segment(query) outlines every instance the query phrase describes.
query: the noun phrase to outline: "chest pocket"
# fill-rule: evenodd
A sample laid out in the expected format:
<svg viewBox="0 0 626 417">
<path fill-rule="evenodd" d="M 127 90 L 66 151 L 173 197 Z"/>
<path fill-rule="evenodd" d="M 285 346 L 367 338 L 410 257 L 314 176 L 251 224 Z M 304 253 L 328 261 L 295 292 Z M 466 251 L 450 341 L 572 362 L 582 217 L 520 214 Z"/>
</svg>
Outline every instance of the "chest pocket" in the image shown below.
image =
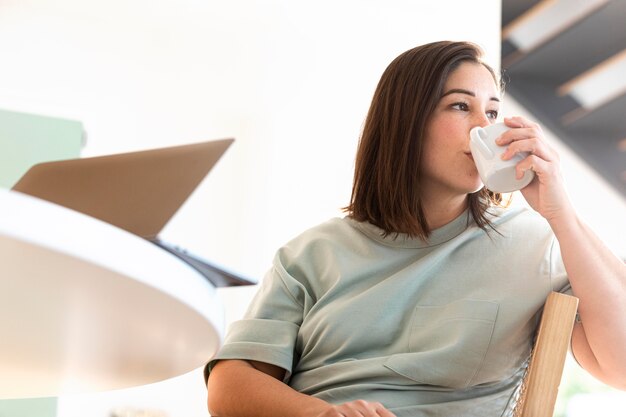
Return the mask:
<svg viewBox="0 0 626 417">
<path fill-rule="evenodd" d="M 466 388 L 472 385 L 472 381 L 482 366 L 492 337 L 498 310 L 498 304 L 493 302 L 464 299 L 440 306 L 417 306 L 414 311 L 409 331 L 408 352 L 391 355 L 385 362 L 385 367 L 418 383 L 455 388 Z"/>
</svg>

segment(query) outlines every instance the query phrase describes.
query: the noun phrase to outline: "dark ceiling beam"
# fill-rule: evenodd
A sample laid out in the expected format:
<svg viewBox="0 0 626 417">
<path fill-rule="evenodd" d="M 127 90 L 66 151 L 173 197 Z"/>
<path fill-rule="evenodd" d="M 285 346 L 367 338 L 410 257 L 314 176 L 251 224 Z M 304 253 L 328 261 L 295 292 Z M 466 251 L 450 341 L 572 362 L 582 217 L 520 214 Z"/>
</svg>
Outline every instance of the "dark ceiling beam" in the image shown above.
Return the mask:
<svg viewBox="0 0 626 417">
<path fill-rule="evenodd" d="M 528 51 L 520 51 L 512 41 L 502 38 L 502 69 L 508 82 L 507 92 L 533 115 L 542 124 L 573 150 L 621 194 L 626 197 L 626 92 L 616 88 L 613 94 L 593 108 L 585 109 L 570 93 L 579 76 L 578 81 L 592 75 L 591 69 L 626 49 L 626 0 L 614 0 L 599 6 L 540 45 Z M 503 0 L 503 25 L 508 26 L 523 18 L 525 13 L 518 8 L 512 11 L 507 9 L 512 5 L 520 3 L 516 0 Z M 534 13 L 553 2 L 523 1 L 529 9 L 536 8 Z M 515 58 L 507 61 L 507 55 Z"/>
<path fill-rule="evenodd" d="M 574 135 L 578 132 L 594 133 L 597 137 L 596 141 L 604 140 L 611 143 L 617 143 L 626 133 L 626 94 L 623 94 L 617 98 L 595 109 L 595 111 L 588 111 L 583 115 L 576 118 L 563 125 L 564 131 L 570 135 Z"/>
<path fill-rule="evenodd" d="M 619 0 L 599 4 L 584 15 L 568 22 L 561 32 L 556 33 L 547 38 L 530 50 L 525 51 L 517 49 L 502 56 L 502 66 L 508 68 L 520 66 L 519 70 L 527 72 L 541 71 L 544 76 L 561 78 L 561 82 L 571 78 L 593 65 L 605 59 L 617 51 L 608 48 L 607 55 L 602 54 L 603 46 L 613 37 L 618 37 L 606 45 L 621 45 L 620 40 L 625 35 L 626 29 L 623 20 L 626 1 Z M 545 0 L 510 24 L 519 25 L 539 14 L 555 2 L 551 0 Z M 558 61 L 564 57 L 573 57 L 569 71 L 563 72 L 563 61 Z M 612 33 L 598 36 L 598 28 L 611 28 Z M 545 67 L 536 67 L 550 60 L 556 60 L 558 64 Z M 514 28 L 503 28 L 503 39 L 507 39 L 506 34 Z M 595 51 L 598 55 L 588 54 L 589 48 L 600 48 L 600 50 Z M 613 25 L 620 26 L 623 30 L 618 29 L 613 32 Z M 586 58 L 590 59 L 580 62 L 575 58 Z M 573 50 L 579 51 L 575 55 L 571 54 Z M 585 54 L 580 54 L 580 50 L 585 50 Z"/>
<path fill-rule="evenodd" d="M 501 26 L 504 27 L 508 26 L 509 24 L 534 6 L 543 0 L 502 0 L 502 19 Z"/>
<path fill-rule="evenodd" d="M 578 23 L 526 55 L 523 59 L 504 67 L 517 73 L 523 73 L 529 76 L 536 75 L 547 78 L 560 85 L 568 81 L 610 57 L 622 51 L 626 45 L 626 1 L 619 0 L 610 2 L 599 8 Z"/>
</svg>

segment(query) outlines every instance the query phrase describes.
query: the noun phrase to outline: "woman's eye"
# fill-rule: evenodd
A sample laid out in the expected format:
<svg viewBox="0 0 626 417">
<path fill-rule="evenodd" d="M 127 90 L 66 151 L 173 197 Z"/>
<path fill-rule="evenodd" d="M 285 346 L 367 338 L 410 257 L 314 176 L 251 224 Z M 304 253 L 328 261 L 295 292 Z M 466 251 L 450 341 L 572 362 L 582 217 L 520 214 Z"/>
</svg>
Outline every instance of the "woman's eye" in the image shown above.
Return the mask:
<svg viewBox="0 0 626 417">
<path fill-rule="evenodd" d="M 468 104 L 464 102 L 456 102 L 458 103 L 454 103 L 450 106 L 454 109 L 459 110 L 465 112 L 470 111 L 470 108 Z M 499 114 L 497 110 L 488 110 L 487 112 L 486 110 L 486 115 L 491 119 L 497 119 L 498 115 Z"/>
<path fill-rule="evenodd" d="M 453 103 L 451 107 L 455 109 L 463 111 L 467 111 L 469 110 L 469 106 L 466 103 L 460 102 L 456 103 Z"/>
<path fill-rule="evenodd" d="M 487 116 L 493 119 L 497 119 L 498 115 L 498 111 L 494 110 L 490 110 L 492 111 L 487 111 L 487 113 L 485 114 L 489 115 Z"/>
</svg>

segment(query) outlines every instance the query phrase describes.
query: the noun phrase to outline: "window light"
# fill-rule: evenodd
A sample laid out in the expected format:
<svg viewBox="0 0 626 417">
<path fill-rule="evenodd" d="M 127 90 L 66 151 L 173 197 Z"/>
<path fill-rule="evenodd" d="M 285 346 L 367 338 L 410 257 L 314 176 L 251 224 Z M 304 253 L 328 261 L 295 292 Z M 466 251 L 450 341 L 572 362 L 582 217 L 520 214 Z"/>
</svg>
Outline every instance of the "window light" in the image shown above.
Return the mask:
<svg viewBox="0 0 626 417">
<path fill-rule="evenodd" d="M 610 0 L 543 0 L 504 28 L 502 34 L 503 39 L 510 41 L 520 50 L 525 52 L 533 49 L 563 31 L 601 6 L 607 4 Z"/>
<path fill-rule="evenodd" d="M 559 87 L 558 94 L 563 95 L 569 94 L 583 107 L 588 110 L 592 110 L 621 95 L 626 93 L 626 57 L 626 50 L 623 51 L 606 60 Z"/>
</svg>

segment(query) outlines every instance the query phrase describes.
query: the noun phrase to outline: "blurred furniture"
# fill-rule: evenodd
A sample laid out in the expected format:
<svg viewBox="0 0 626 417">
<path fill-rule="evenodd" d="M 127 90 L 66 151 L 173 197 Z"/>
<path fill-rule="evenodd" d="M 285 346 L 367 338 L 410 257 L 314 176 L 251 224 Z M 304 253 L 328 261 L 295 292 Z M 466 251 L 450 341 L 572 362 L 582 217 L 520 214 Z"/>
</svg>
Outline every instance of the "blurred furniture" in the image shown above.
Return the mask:
<svg viewBox="0 0 626 417">
<path fill-rule="evenodd" d="M 521 395 L 516 406 L 514 417 L 552 417 L 565 362 L 578 305 L 578 298 L 564 294 L 553 292 L 547 297 L 527 373 L 522 384 Z"/>
<path fill-rule="evenodd" d="M 96 390 L 111 390 L 155 382 L 183 374 L 201 366 L 217 351 L 223 335 L 223 309 L 213 285 L 180 259 L 139 237 L 101 221 L 69 209 L 17 192 L 0 189 L 0 332 L 2 339 L 0 346 L 0 398 L 41 397 Z"/>
<path fill-rule="evenodd" d="M 85 134 L 82 123 L 77 121 L 5 110 L 0 109 L 0 188 L 9 188 L 33 165 L 40 162 L 59 160 L 78 157 L 85 141 Z"/>
</svg>

